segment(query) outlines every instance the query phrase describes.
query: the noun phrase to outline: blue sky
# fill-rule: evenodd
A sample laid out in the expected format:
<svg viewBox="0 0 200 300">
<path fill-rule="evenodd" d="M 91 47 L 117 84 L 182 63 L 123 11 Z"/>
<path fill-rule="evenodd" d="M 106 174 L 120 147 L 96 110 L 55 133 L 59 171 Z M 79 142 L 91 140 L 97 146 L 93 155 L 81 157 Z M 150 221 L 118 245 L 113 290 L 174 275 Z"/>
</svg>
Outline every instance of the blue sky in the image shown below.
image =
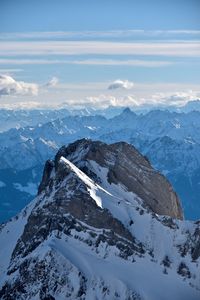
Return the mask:
<svg viewBox="0 0 200 300">
<path fill-rule="evenodd" d="M 105 0 L 98 1 L 80 0 L 66 1 L 40 0 L 31 1 L 21 0 L 0 0 L 0 107 L 23 106 L 56 105 L 64 102 L 70 105 L 90 105 L 95 106 L 122 105 L 167 104 L 183 104 L 187 101 L 200 98 L 199 80 L 200 76 L 200 0 L 139 1 Z"/>
<path fill-rule="evenodd" d="M 156 0 L 103 0 L 99 1 L 89 0 L 61 0 L 57 1 L 53 0 L 36 0 L 32 1 L 22 0 L 1 0 L 1 31 L 8 31 L 12 32 L 17 30 L 22 32 L 27 31 L 51 31 L 70 30 L 74 31 L 91 30 L 141 29 L 151 30 L 160 29 L 166 30 L 185 29 L 200 29 L 199 18 L 200 3 L 199 0 L 170 0 L 166 1 Z"/>
</svg>

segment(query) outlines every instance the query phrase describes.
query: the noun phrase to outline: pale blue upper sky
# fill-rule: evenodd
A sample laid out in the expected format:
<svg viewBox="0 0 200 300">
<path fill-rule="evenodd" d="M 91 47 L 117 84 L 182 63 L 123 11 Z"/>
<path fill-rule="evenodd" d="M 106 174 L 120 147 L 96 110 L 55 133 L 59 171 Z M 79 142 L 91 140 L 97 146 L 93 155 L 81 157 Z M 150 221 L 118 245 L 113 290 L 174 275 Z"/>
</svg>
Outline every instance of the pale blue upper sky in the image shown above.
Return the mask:
<svg viewBox="0 0 200 300">
<path fill-rule="evenodd" d="M 98 106 L 111 104 L 116 105 L 137 105 L 145 103 L 167 103 L 173 100 L 182 103 L 199 97 L 200 65 L 200 0 L 170 0 L 166 1 L 158 0 L 103 0 L 99 1 L 89 0 L 36 0 L 32 1 L 22 0 L 0 0 L 0 72 L 3 76 L 0 80 L 0 106 L 24 102 L 30 106 L 39 103 L 52 104 L 66 102 L 70 104 L 87 103 Z M 114 83 L 114 88 L 109 88 Z"/>
</svg>

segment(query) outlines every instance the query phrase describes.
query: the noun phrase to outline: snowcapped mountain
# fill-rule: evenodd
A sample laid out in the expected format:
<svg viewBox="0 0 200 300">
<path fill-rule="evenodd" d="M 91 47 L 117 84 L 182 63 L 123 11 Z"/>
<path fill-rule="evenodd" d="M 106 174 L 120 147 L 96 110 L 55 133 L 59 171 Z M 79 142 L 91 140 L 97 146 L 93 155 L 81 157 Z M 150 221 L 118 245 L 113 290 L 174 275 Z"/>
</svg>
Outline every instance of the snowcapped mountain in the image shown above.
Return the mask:
<svg viewBox="0 0 200 300">
<path fill-rule="evenodd" d="M 120 114 L 109 119 L 103 116 L 69 116 L 34 126 L 22 127 L 18 129 L 12 129 L 6 132 L 0 133 L 0 180 L 2 183 L 0 186 L 0 201 L 0 216 L 1 220 L 6 220 L 13 215 L 31 199 L 32 199 L 42 175 L 42 166 L 47 159 L 52 158 L 60 147 L 79 139 L 87 137 L 96 140 L 100 140 L 110 143 L 120 141 L 125 141 L 133 145 L 149 158 L 152 164 L 168 178 L 181 198 L 186 217 L 190 219 L 197 219 L 200 215 L 199 197 L 200 191 L 200 138 L 199 134 L 200 124 L 200 112 L 196 111 L 188 113 L 181 113 L 157 110 L 144 114 L 137 115 L 127 108 Z M 13 194 L 18 198 L 13 204 Z"/>
<path fill-rule="evenodd" d="M 143 153 L 148 157 L 155 168 L 162 171 L 162 172 L 170 181 L 173 185 L 176 191 L 182 200 L 183 205 L 185 213 L 188 219 L 198 219 L 200 215 L 200 197 L 199 199 L 200 191 L 200 144 L 196 142 L 190 138 L 181 140 L 176 140 L 166 136 L 164 137 L 158 138 L 152 141 L 146 142 L 138 147 L 138 149 L 143 149 Z"/>
<path fill-rule="evenodd" d="M 70 115 L 69 111 L 65 109 L 55 110 L 44 110 L 46 109 L 41 110 L 37 109 L 27 110 L 18 110 L 0 109 L 0 132 L 3 132 L 8 130 L 12 128 L 18 128 L 28 126 L 34 126 L 40 123 L 41 124 L 51 121 L 52 121 L 58 118 L 63 118 L 68 115 Z"/>
<path fill-rule="evenodd" d="M 179 300 L 198 300 L 200 296 L 200 276 L 199 272 L 200 254 L 200 222 L 183 221 L 179 200 L 172 187 L 166 179 L 151 167 L 150 163 L 133 147 L 123 142 L 109 145 L 102 143 L 83 139 L 60 149 L 54 159 L 46 162 L 42 179 L 37 196 L 20 214 L 9 222 L 1 226 L 0 239 L 1 244 L 0 253 L 0 296 L 1 300 L 14 299 L 27 300 L 52 299 L 106 299 L 165 300 L 174 299 Z"/>
<path fill-rule="evenodd" d="M 118 107 L 110 106 L 105 109 L 86 108 L 80 109 L 73 109 L 72 107 L 63 104 L 60 108 L 54 109 L 35 109 L 25 110 L 21 109 L 17 110 L 5 109 L 0 109 L 0 132 L 6 131 L 12 128 L 17 128 L 17 129 L 28 126 L 37 126 L 35 125 L 51 122 L 57 119 L 61 119 L 67 116 L 90 116 L 101 115 L 107 118 L 111 118 L 121 113 L 124 109 L 124 107 Z"/>
<path fill-rule="evenodd" d="M 186 114 L 172 113 L 165 111 L 153 111 L 145 115 L 138 115 L 126 108 L 121 114 L 111 119 L 107 119 L 102 116 L 69 116 L 65 118 L 52 121 L 44 124 L 40 124 L 34 127 L 30 126 L 17 129 L 12 129 L 6 132 L 0 134 L 0 169 L 9 167 L 17 169 L 25 169 L 36 165 L 36 161 L 42 163 L 52 155 L 62 145 L 77 139 L 86 137 L 96 139 L 111 139 L 110 142 L 124 139 L 124 134 L 126 139 L 140 139 L 151 141 L 159 137 L 169 137 L 177 141 L 182 141 L 187 140 L 194 144 L 200 142 L 200 137 L 198 133 L 200 128 L 200 112 L 194 112 Z M 19 155 L 24 153 L 23 158 Z M 12 153 L 17 151 L 20 153 Z M 13 155 L 15 158 L 13 161 Z"/>
<path fill-rule="evenodd" d="M 198 99 L 199 100 L 195 100 L 187 102 L 185 105 L 179 108 L 177 108 L 177 111 L 187 112 L 194 111 L 200 111 L 200 100 Z"/>
</svg>

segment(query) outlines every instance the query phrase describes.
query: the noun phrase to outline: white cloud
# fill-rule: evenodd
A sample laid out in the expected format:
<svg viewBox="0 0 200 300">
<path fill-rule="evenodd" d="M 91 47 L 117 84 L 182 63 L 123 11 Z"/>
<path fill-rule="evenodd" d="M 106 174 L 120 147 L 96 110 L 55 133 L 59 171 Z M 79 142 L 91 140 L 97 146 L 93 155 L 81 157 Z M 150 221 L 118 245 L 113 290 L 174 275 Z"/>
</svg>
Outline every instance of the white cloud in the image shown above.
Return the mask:
<svg viewBox="0 0 200 300">
<path fill-rule="evenodd" d="M 135 96 L 127 96 L 117 97 L 110 95 L 100 94 L 102 95 L 96 96 L 91 96 L 80 100 L 70 99 L 64 102 L 64 105 L 66 105 L 78 108 L 85 107 L 104 108 L 108 107 L 109 106 L 139 106 L 139 102 L 133 97 Z M 61 105 L 62 106 L 63 102 Z"/>
<path fill-rule="evenodd" d="M 141 38 L 150 37 L 158 37 L 165 38 L 169 37 L 178 36 L 182 36 L 195 37 L 200 35 L 200 30 L 153 30 L 131 29 L 129 30 L 125 30 L 91 31 L 57 31 L 31 32 L 21 33 L 23 32 L 7 33 L 5 32 L 0 34 L 0 39 L 54 39 L 59 38 L 57 39 L 68 38 L 124 38 L 132 38 L 143 37 Z"/>
<path fill-rule="evenodd" d="M 147 67 L 161 67 L 168 66 L 173 64 L 173 62 L 167 61 L 161 61 L 135 60 L 118 60 L 100 59 L 89 59 L 87 60 L 81 60 L 73 61 L 69 62 L 69 63 L 81 65 L 96 65 L 119 66 L 126 66 Z"/>
<path fill-rule="evenodd" d="M 64 100 L 64 106 L 67 105 L 76 108 L 90 107 L 99 108 L 105 108 L 109 106 L 128 106 L 136 108 L 164 106 L 162 107 L 173 105 L 177 106 L 181 106 L 185 104 L 190 101 L 200 99 L 200 92 L 196 91 L 189 91 L 187 92 L 165 93 L 157 93 L 151 96 L 145 97 L 141 97 L 131 94 L 114 96 L 110 94 L 101 94 L 97 96 L 93 96 L 78 98 L 69 98 L 66 100 Z M 57 109 L 63 107 L 62 102 L 58 101 L 53 101 L 56 95 L 52 95 L 52 99 L 48 94 L 48 101 L 44 102 L 30 101 L 25 102 L 15 101 L 15 103 L 0 103 L 0 108 L 13 109 L 26 109 L 41 108 Z"/>
<path fill-rule="evenodd" d="M 98 41 L 20 41 L 22 42 L 14 41 L 0 41 L 0 55 L 8 56 L 27 55 L 83 55 L 87 54 L 110 55 L 149 55 L 154 56 L 158 55 L 163 56 L 192 57 L 200 57 L 200 42 L 196 41 L 184 41 L 162 42 L 120 42 Z"/>
<path fill-rule="evenodd" d="M 7 64 L 16 65 L 25 65 L 34 64 L 38 65 L 59 64 L 66 64 L 87 65 L 91 65 L 100 66 L 104 65 L 111 66 L 123 66 L 150 67 L 163 67 L 171 65 L 175 63 L 175 62 L 168 61 L 144 60 L 124 60 L 102 59 L 96 59 L 74 60 L 68 60 L 58 59 L 54 60 L 50 59 L 10 59 L 4 58 L 6 59 L 0 59 L 0 64 L 4 64 L 9 65 Z"/>
<path fill-rule="evenodd" d="M 59 81 L 57 77 L 52 77 L 52 79 L 48 81 L 45 85 L 45 86 L 49 87 L 53 87 L 57 85 Z"/>
<path fill-rule="evenodd" d="M 59 59 L 54 60 L 44 59 L 20 59 L 22 58 L 16 59 L 11 59 L 3 58 L 1 59 L 0 60 L 0 65 L 32 65 L 30 64 L 38 65 L 59 64 L 68 63 L 68 61 L 58 60 Z"/>
<path fill-rule="evenodd" d="M 27 101 L 25 102 L 6 103 L 0 103 L 0 108 L 7 109 L 14 109 L 12 110 L 19 109 L 29 109 L 42 108 L 45 106 L 40 103 L 35 101 Z"/>
<path fill-rule="evenodd" d="M 111 83 L 112 89 L 108 87 L 108 82 L 86 82 L 73 84 L 69 83 L 61 83 L 57 85 L 55 89 L 51 89 L 51 86 L 57 84 L 57 78 L 52 78 L 47 84 L 37 84 L 18 81 L 11 76 L 5 75 L 0 75 L 0 95 L 9 95 L 6 97 L 2 97 L 0 103 L 0 107 L 9 108 L 29 108 L 55 107 L 59 104 L 67 100 L 68 105 L 85 107 L 89 106 L 96 107 L 106 107 L 110 105 L 117 106 L 130 106 L 139 107 L 147 105 L 154 106 L 160 105 L 164 106 L 173 105 L 183 105 L 189 101 L 200 99 L 199 84 L 161 83 L 136 83 L 126 80 L 117 80 Z M 28 99 L 27 95 L 35 95 Z M 40 92 L 38 96 L 36 92 Z M 23 101 L 26 98 L 27 102 Z M 24 94 L 26 97 L 22 98 Z"/>
<path fill-rule="evenodd" d="M 172 105 L 181 106 L 185 104 L 190 101 L 200 99 L 200 92 L 194 91 L 187 91 L 189 92 L 166 93 L 158 93 L 147 98 L 137 97 L 134 95 L 116 96 L 101 94 L 103 95 L 87 97 L 80 100 L 76 99 L 72 99 L 65 101 L 69 106 L 80 107 L 87 107 L 87 106 L 99 108 L 104 108 L 110 106 L 110 105 L 115 106 L 128 106 L 133 107 L 156 106 L 168 106 Z"/>
<path fill-rule="evenodd" d="M 5 95 L 37 95 L 38 93 L 38 85 L 33 83 L 28 83 L 21 81 L 16 81 L 15 79 L 8 75 L 0 75 L 0 96 Z"/>
<path fill-rule="evenodd" d="M 189 90 L 187 91 L 181 92 L 181 91 L 173 93 L 158 93 L 152 96 L 151 98 L 151 102 L 154 104 L 171 105 L 175 105 L 180 106 L 185 104 L 190 101 L 195 100 L 199 100 L 200 98 L 200 92 L 198 91 Z"/>
<path fill-rule="evenodd" d="M 109 91 L 110 90 L 113 90 L 121 88 L 125 89 L 129 89 L 133 88 L 134 84 L 134 83 L 127 80 L 117 80 L 115 81 L 108 86 Z"/>
<path fill-rule="evenodd" d="M 57 77 L 54 77 L 46 83 L 42 85 L 39 85 L 35 83 L 29 83 L 22 81 L 16 81 L 12 76 L 3 74 L 5 75 L 0 75 L 0 96 L 19 96 L 28 95 L 37 96 L 39 91 L 40 90 L 41 90 L 45 87 L 52 88 L 50 87 L 54 87 L 58 84 L 58 80 L 59 81 Z"/>
<path fill-rule="evenodd" d="M 0 74 L 5 73 L 7 75 L 11 73 L 21 72 L 24 70 L 22 69 L 13 69 L 15 68 L 12 69 L 8 68 L 10 69 L 6 68 L 8 69 L 0 69 Z"/>
</svg>

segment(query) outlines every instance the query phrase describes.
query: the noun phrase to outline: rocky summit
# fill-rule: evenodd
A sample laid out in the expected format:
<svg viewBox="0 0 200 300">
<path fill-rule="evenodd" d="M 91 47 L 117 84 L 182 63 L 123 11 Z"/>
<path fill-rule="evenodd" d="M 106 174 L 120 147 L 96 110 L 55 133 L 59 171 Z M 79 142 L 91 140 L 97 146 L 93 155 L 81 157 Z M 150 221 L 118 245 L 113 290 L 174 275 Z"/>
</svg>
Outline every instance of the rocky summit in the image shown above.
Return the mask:
<svg viewBox="0 0 200 300">
<path fill-rule="evenodd" d="M 200 221 L 192 222 L 183 220 L 183 214 L 178 197 L 169 182 L 160 173 L 153 169 L 148 160 L 144 157 L 132 146 L 123 142 L 108 145 L 101 142 L 82 139 L 59 150 L 54 160 L 47 160 L 37 197 L 15 217 L 0 227 L 0 299 L 5 300 L 18 299 L 22 300 L 101 299 L 166 300 L 174 299 L 179 300 L 200 300 Z"/>
<path fill-rule="evenodd" d="M 71 144 L 67 147 L 62 147 L 58 152 L 55 158 L 55 161 L 48 161 L 44 173 L 43 179 L 39 189 L 39 192 L 47 186 L 49 181 L 51 166 L 55 166 L 57 172 L 60 172 L 59 167 L 59 161 L 62 156 L 68 159 L 78 167 L 83 170 L 86 175 L 91 176 L 94 174 L 93 179 L 97 181 L 101 179 L 98 175 L 98 170 L 94 170 L 94 163 L 107 170 L 108 170 L 106 177 L 110 184 L 122 185 L 126 190 L 135 194 L 143 200 L 143 204 L 149 207 L 154 212 L 160 215 L 166 215 L 180 219 L 184 218 L 179 199 L 170 184 L 160 173 L 153 169 L 148 160 L 148 159 L 143 156 L 132 146 L 124 142 L 120 142 L 108 145 L 102 142 L 83 139 Z"/>
</svg>

